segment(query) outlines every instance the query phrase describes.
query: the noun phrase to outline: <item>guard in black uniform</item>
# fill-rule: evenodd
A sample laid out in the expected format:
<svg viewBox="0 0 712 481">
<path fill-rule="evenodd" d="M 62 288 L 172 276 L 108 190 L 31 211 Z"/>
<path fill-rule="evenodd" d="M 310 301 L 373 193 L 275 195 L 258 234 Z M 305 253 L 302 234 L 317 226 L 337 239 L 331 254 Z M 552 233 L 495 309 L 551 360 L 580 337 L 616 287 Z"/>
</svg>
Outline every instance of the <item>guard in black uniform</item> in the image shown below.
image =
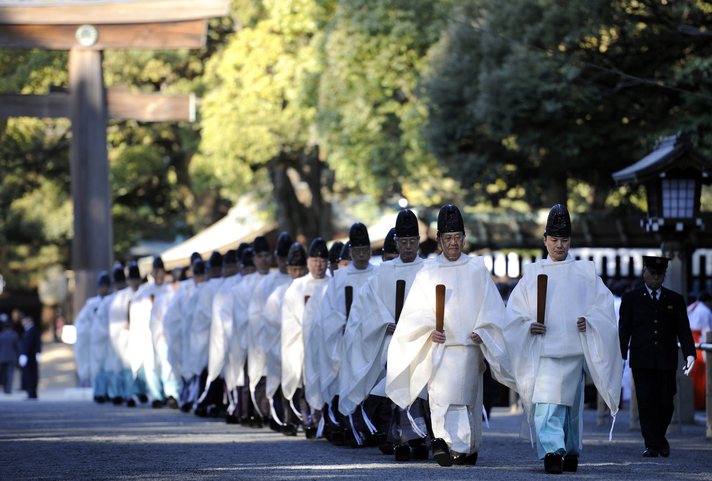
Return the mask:
<svg viewBox="0 0 712 481">
<path fill-rule="evenodd" d="M 681 295 L 662 286 L 668 263 L 668 258 L 643 256 L 643 275 L 644 285 L 623 295 L 620 308 L 619 331 L 622 356 L 625 361 L 630 349 L 630 361 L 638 403 L 640 424 L 646 448 L 642 455 L 646 457 L 669 456 L 670 448 L 665 435 L 673 413 L 673 399 L 676 392 L 676 372 L 678 364 L 678 340 L 686 361 L 684 372 L 688 376 L 694 363 L 695 349 L 684 300 Z"/>
</svg>

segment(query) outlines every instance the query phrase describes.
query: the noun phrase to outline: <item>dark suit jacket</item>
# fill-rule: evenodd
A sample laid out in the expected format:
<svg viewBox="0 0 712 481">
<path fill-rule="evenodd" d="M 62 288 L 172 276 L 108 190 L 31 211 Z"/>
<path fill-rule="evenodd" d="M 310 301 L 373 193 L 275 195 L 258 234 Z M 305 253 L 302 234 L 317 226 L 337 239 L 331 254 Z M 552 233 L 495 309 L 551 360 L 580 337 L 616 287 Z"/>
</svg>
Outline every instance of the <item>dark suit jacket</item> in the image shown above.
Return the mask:
<svg viewBox="0 0 712 481">
<path fill-rule="evenodd" d="M 21 354 L 25 354 L 28 358 L 28 364 L 36 363 L 36 353 L 41 352 L 41 341 L 39 331 L 35 325 L 25 332 L 22 338 L 21 349 Z"/>
<path fill-rule="evenodd" d="M 660 299 L 656 302 L 652 300 L 645 286 L 623 294 L 620 308 L 619 333 L 622 358 L 626 360 L 630 349 L 630 368 L 676 370 L 678 363 L 678 340 L 681 345 L 683 356 L 695 356 L 695 349 L 684 300 L 681 295 L 665 288 L 661 289 Z"/>
</svg>

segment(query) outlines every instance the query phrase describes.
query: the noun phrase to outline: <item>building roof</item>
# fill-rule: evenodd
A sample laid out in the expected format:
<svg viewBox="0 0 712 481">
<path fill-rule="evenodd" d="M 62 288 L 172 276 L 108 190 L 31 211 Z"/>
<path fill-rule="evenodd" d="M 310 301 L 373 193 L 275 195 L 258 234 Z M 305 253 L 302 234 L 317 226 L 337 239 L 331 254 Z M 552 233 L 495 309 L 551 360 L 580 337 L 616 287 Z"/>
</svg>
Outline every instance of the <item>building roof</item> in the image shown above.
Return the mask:
<svg viewBox="0 0 712 481">
<path fill-rule="evenodd" d="M 712 172 L 712 162 L 696 152 L 686 136 L 680 134 L 661 138 L 652 152 L 633 164 L 612 174 L 613 178 L 617 185 L 628 184 L 641 184 L 670 170 L 677 169 L 693 168 L 701 172 L 703 177 L 707 178 Z"/>
</svg>

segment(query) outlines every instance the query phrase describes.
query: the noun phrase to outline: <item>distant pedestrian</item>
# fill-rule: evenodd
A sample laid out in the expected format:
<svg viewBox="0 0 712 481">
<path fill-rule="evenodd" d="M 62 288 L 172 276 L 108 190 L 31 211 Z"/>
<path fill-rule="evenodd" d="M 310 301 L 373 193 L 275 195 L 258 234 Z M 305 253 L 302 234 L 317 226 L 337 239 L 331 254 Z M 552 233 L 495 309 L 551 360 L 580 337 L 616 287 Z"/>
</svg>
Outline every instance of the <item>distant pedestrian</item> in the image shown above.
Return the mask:
<svg viewBox="0 0 712 481">
<path fill-rule="evenodd" d="M 25 316 L 22 320 L 24 331 L 21 343 L 21 347 L 19 359 L 19 363 L 22 368 L 22 389 L 26 391 L 28 395 L 28 399 L 37 399 L 37 389 L 39 374 L 38 366 L 40 361 L 41 343 L 40 334 L 33 320 L 30 316 Z"/>
<path fill-rule="evenodd" d="M 12 390 L 15 366 L 19 355 L 20 345 L 20 339 L 17 333 L 13 329 L 6 314 L 0 314 L 0 383 L 3 384 L 4 392 L 9 395 Z"/>
</svg>

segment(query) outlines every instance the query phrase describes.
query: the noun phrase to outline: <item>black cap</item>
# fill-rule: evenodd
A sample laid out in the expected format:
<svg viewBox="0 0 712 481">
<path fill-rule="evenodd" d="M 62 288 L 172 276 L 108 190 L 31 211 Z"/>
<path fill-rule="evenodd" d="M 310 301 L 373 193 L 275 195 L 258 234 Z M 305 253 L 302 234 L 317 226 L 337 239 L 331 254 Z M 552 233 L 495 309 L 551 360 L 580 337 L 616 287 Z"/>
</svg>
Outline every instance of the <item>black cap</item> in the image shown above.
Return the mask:
<svg viewBox="0 0 712 481">
<path fill-rule="evenodd" d="M 153 269 L 161 269 L 165 270 L 165 267 L 162 258 L 159 256 L 154 256 L 152 265 Z"/>
<path fill-rule="evenodd" d="M 126 276 L 124 271 L 124 267 L 120 264 L 116 264 L 113 268 L 112 273 L 112 277 L 115 283 L 124 283 L 126 280 Z"/>
<path fill-rule="evenodd" d="M 312 241 L 310 245 L 308 253 L 308 257 L 317 257 L 325 259 L 329 259 L 329 253 L 327 249 L 326 242 L 323 238 L 319 237 L 315 237 Z"/>
<path fill-rule="evenodd" d="M 271 250 L 269 244 L 267 240 L 264 236 L 257 236 L 253 242 L 253 247 L 255 254 L 263 252 L 270 252 Z"/>
<path fill-rule="evenodd" d="M 175 282 L 181 280 L 185 280 L 181 278 L 185 269 L 180 267 L 176 267 L 172 269 L 171 273 L 172 281 Z"/>
<path fill-rule="evenodd" d="M 454 204 L 447 204 L 442 206 L 439 212 L 437 223 L 438 235 L 445 233 L 458 232 L 464 232 L 464 222 L 460 210 Z"/>
<path fill-rule="evenodd" d="M 222 266 L 223 260 L 223 256 L 217 251 L 213 251 L 209 259 L 208 264 L 209 268 L 217 268 Z"/>
<path fill-rule="evenodd" d="M 111 284 L 111 280 L 109 274 L 105 271 L 101 271 L 98 276 L 97 279 L 97 287 L 106 286 L 104 287 L 109 287 Z"/>
<path fill-rule="evenodd" d="M 556 204 L 551 209 L 548 216 L 544 235 L 549 236 L 567 238 L 571 237 L 571 221 L 569 213 L 566 207 L 562 204 Z"/>
<path fill-rule="evenodd" d="M 238 247 L 236 253 L 237 251 L 237 259 L 241 262 L 243 251 L 251 246 L 249 244 L 245 242 L 241 242 Z"/>
<path fill-rule="evenodd" d="M 337 263 L 339 260 L 340 254 L 344 244 L 340 241 L 334 241 L 331 246 L 329 253 L 329 261 L 332 263 Z"/>
<path fill-rule="evenodd" d="M 395 240 L 395 234 L 396 230 L 395 228 L 391 228 L 386 237 L 384 242 L 383 249 L 383 253 L 390 254 L 398 254 L 397 246 Z"/>
<path fill-rule="evenodd" d="M 303 246 L 299 242 L 294 242 L 289 249 L 287 257 L 287 266 L 306 266 L 307 262 L 306 257 L 306 252 Z"/>
<path fill-rule="evenodd" d="M 291 236 L 286 232 L 281 232 L 277 240 L 277 243 L 275 253 L 276 257 L 287 257 L 291 248 L 293 244 L 293 240 Z"/>
<path fill-rule="evenodd" d="M 368 231 L 365 225 L 359 222 L 355 222 L 351 227 L 349 233 L 349 242 L 353 248 L 354 247 L 370 246 L 370 240 L 369 236 Z"/>
<path fill-rule="evenodd" d="M 339 258 L 340 262 L 342 260 L 351 260 L 351 245 L 350 241 L 345 243 L 342 247 Z"/>
<path fill-rule="evenodd" d="M 251 247 L 245 248 L 242 254 L 241 262 L 244 267 L 254 267 L 254 260 L 255 250 Z"/>
<path fill-rule="evenodd" d="M 668 266 L 669 259 L 665 257 L 647 256 L 643 256 L 643 266 L 650 270 L 657 271 L 665 271 Z"/>
<path fill-rule="evenodd" d="M 192 272 L 193 276 L 198 275 L 205 275 L 206 273 L 206 263 L 201 259 L 197 259 L 199 260 L 194 261 L 191 266 L 192 268 Z"/>
<path fill-rule="evenodd" d="M 201 255 L 197 252 L 193 252 L 190 257 L 190 261 L 191 265 L 195 260 L 203 260 Z"/>
<path fill-rule="evenodd" d="M 395 226 L 395 234 L 399 237 L 415 237 L 419 235 L 418 221 L 414 213 L 408 209 L 403 209 L 398 214 Z"/>
<path fill-rule="evenodd" d="M 230 249 L 232 250 L 228 250 L 223 258 L 223 264 L 227 265 L 228 264 L 236 264 L 238 260 L 237 255 L 237 251 L 234 249 Z"/>
<path fill-rule="evenodd" d="M 128 279 L 140 280 L 141 278 L 140 271 L 138 265 L 135 261 L 133 261 L 129 263 L 128 270 Z"/>
</svg>

